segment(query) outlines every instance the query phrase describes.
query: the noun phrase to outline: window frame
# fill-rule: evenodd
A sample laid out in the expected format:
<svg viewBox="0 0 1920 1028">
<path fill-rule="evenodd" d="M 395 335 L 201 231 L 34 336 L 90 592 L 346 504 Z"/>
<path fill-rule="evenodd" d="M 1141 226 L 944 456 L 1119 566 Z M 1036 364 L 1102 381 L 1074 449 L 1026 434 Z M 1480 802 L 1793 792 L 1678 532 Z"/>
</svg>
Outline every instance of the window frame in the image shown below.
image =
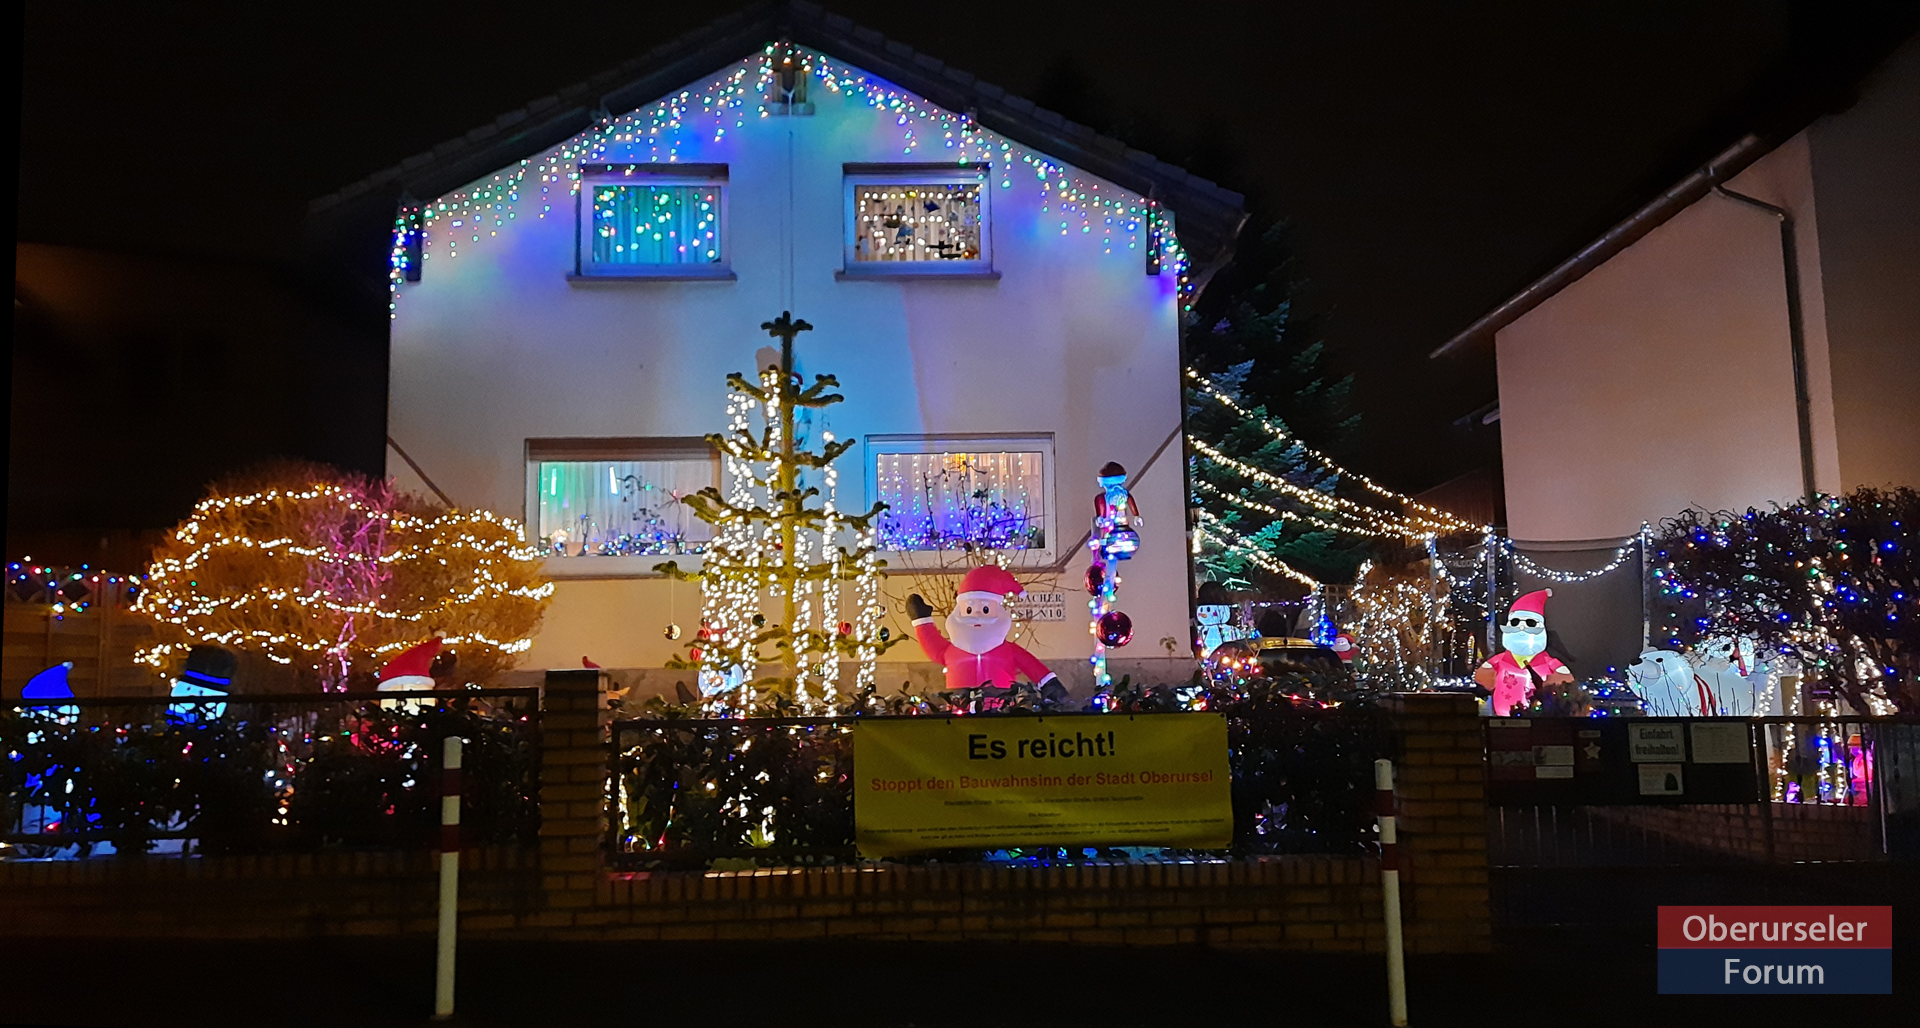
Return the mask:
<svg viewBox="0 0 1920 1028">
<path fill-rule="evenodd" d="M 835 278 L 846 279 L 877 278 L 1000 278 L 993 265 L 991 164 L 907 163 L 849 163 L 843 165 L 843 266 Z M 856 260 L 857 189 L 863 186 L 888 184 L 905 186 L 963 184 L 980 186 L 980 258 L 972 260 L 906 261 L 860 261 Z"/>
<path fill-rule="evenodd" d="M 735 280 L 732 268 L 730 193 L 730 168 L 725 164 L 614 163 L 581 165 L 575 197 L 575 229 L 573 270 L 568 279 L 575 282 L 667 281 L 684 280 Z M 671 186 L 707 186 L 717 189 L 720 221 L 719 248 L 721 259 L 715 262 L 668 264 L 596 264 L 591 261 L 594 205 L 588 194 L 599 184 Z"/>
<path fill-rule="evenodd" d="M 715 488 L 723 485 L 721 454 L 702 437 L 555 437 L 526 439 L 522 453 L 525 484 L 521 522 L 526 528 L 529 545 L 538 546 L 540 538 L 539 511 L 540 466 L 544 462 L 706 460 L 711 466 Z M 663 577 L 653 570 L 654 565 L 670 560 L 678 562 L 683 569 L 697 569 L 704 563 L 702 554 L 672 554 L 575 557 L 542 556 L 542 569 L 548 577 L 565 579 Z"/>
<path fill-rule="evenodd" d="M 1042 518 L 1046 533 L 1045 547 L 1007 551 L 1014 566 L 1023 568 L 1049 566 L 1057 562 L 1061 530 L 1055 468 L 1056 439 L 1053 432 L 1025 433 L 977 433 L 869 434 L 863 438 L 862 467 L 869 504 L 881 501 L 877 466 L 879 457 L 892 454 L 967 452 L 1039 452 L 1042 456 Z M 929 558 L 937 562 L 956 550 L 882 550 L 881 555 L 894 567 L 907 572 L 927 571 L 912 562 Z"/>
</svg>

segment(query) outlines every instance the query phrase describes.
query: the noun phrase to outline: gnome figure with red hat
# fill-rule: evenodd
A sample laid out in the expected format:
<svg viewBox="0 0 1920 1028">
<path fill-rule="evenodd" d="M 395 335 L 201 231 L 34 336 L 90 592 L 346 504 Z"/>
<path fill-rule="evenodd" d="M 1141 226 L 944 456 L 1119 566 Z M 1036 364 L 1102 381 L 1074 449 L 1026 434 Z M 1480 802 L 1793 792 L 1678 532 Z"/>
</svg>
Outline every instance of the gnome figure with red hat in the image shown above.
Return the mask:
<svg viewBox="0 0 1920 1028">
<path fill-rule="evenodd" d="M 378 691 L 401 691 L 435 688 L 435 682 L 431 674 L 433 661 L 442 649 L 443 640 L 437 636 L 403 651 L 385 664 L 379 672 Z"/>
<path fill-rule="evenodd" d="M 1507 717 L 1516 707 L 1524 709 L 1530 704 L 1536 687 L 1543 684 L 1559 684 L 1573 681 L 1573 676 L 1562 662 L 1545 652 L 1546 636 L 1544 605 L 1553 592 L 1548 589 L 1525 594 L 1516 599 L 1501 626 L 1502 651 L 1483 663 L 1473 676 L 1476 684 L 1491 691 L 1491 706 L 1494 716 Z"/>
<path fill-rule="evenodd" d="M 954 608 L 945 621 L 949 637 L 943 637 L 933 623 L 933 608 L 918 594 L 911 595 L 907 601 L 916 637 L 928 658 L 944 666 L 948 691 L 969 690 L 989 686 L 1010 687 L 1021 672 L 1047 695 L 1064 699 L 1066 691 L 1055 674 L 1024 648 L 1007 640 L 1013 621 L 1006 604 L 1007 597 L 1024 593 L 1023 587 L 1004 568 L 988 565 L 974 568 L 964 576 L 957 591 Z"/>
</svg>

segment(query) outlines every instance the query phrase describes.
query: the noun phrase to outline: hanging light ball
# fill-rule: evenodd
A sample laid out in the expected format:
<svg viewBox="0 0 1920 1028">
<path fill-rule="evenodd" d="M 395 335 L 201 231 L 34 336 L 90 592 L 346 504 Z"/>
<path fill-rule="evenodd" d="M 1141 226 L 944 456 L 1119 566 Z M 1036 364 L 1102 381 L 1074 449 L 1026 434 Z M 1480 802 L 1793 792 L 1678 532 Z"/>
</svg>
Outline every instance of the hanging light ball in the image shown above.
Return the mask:
<svg viewBox="0 0 1920 1028">
<path fill-rule="evenodd" d="M 1111 611 L 1101 616 L 1098 622 L 1098 635 L 1103 645 L 1109 647 L 1123 647 L 1132 640 L 1133 627 L 1130 617 L 1122 611 Z"/>
<path fill-rule="evenodd" d="M 1091 595 L 1099 595 L 1104 587 L 1106 579 L 1106 569 L 1104 565 L 1096 562 L 1088 567 L 1085 578 L 1087 591 Z"/>
<path fill-rule="evenodd" d="M 682 634 L 681 626 L 676 623 L 670 623 L 664 628 L 663 633 L 664 637 L 669 640 L 677 640 L 681 638 Z"/>
</svg>

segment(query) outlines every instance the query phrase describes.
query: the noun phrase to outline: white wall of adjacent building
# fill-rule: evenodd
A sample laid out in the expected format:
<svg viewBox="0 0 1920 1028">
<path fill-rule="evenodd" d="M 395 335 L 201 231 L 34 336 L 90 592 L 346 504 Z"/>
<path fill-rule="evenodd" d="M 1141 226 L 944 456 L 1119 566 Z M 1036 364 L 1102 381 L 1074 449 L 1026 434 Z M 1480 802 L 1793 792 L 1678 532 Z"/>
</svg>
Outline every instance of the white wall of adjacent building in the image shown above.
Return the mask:
<svg viewBox="0 0 1920 1028">
<path fill-rule="evenodd" d="M 1779 222 L 1767 213 L 1711 193 L 1496 334 L 1508 526 L 1514 540 L 1548 542 L 1619 539 L 1688 507 L 1734 511 L 1797 499 L 1803 489 Z M 1920 485 L 1920 46 L 1910 44 L 1883 68 L 1854 109 L 1820 120 L 1737 175 L 1728 187 L 1791 211 L 1796 223 L 1816 487 L 1830 493 L 1867 485 Z"/>
<path fill-rule="evenodd" d="M 838 437 L 863 441 L 841 461 L 841 506 L 865 508 L 869 434 L 1051 436 L 1054 504 L 1047 531 L 1060 568 L 1044 580 L 1068 592 L 1068 620 L 1033 628 L 1029 647 L 1046 659 L 1085 658 L 1091 645 L 1081 610 L 1086 553 L 1067 551 L 1091 524 L 1096 468 L 1115 460 L 1137 473 L 1159 452 L 1133 489 L 1144 521 L 1142 550 L 1126 569 L 1120 604 L 1135 620 L 1135 642 L 1119 655 L 1164 656 L 1162 637 L 1189 653 L 1180 445 L 1161 447 L 1180 424 L 1176 275 L 1148 276 L 1139 233 L 1062 212 L 1029 165 L 990 176 L 993 278 L 853 281 L 835 277 L 844 264 L 843 164 L 944 160 L 932 142 L 906 157 L 897 117 L 846 94 L 814 89 L 812 116 L 748 118 L 719 137 L 687 132 L 675 156 L 679 161 L 727 164 L 728 247 L 733 281 L 573 282 L 575 228 L 570 195 L 523 188 L 507 225 L 460 234 L 457 259 L 432 239 L 421 280 L 400 289 L 391 339 L 390 434 L 455 503 L 526 517 L 526 440 L 559 437 L 685 437 L 723 430 L 728 372 L 750 372 L 770 339 L 758 326 L 787 308 L 816 327 L 798 338 L 799 371 L 837 375 L 847 402 L 829 409 L 825 422 Z M 592 558 L 549 559 L 560 586 L 526 666 L 577 666 L 584 655 L 607 667 L 656 668 L 686 645 L 663 637 L 667 624 L 698 625 L 698 588 L 642 573 L 594 574 Z M 403 485 L 423 492 L 426 486 L 390 451 L 388 471 Z M 639 144 L 609 151 L 603 160 L 649 160 Z M 889 661 L 921 660 L 911 640 L 888 654 Z M 895 575 L 886 592 L 903 599 L 911 579 Z M 896 634 L 909 627 L 896 602 L 889 623 Z M 1105 182 L 1100 195 L 1140 199 Z"/>
</svg>

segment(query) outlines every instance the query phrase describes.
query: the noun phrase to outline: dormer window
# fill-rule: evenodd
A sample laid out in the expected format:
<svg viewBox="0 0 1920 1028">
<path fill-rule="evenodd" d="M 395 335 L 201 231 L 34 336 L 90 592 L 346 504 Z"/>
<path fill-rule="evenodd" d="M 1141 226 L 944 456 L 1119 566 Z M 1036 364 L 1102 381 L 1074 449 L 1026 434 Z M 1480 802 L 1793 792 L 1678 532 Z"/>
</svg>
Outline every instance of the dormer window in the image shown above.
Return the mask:
<svg viewBox="0 0 1920 1028">
<path fill-rule="evenodd" d="M 636 164 L 583 167 L 575 274 L 579 276 L 615 278 L 731 277 L 726 230 L 727 167 L 723 165 Z"/>
<path fill-rule="evenodd" d="M 846 165 L 847 234 L 844 276 L 953 275 L 990 275 L 992 271 L 987 169 L 984 165 Z"/>
</svg>

